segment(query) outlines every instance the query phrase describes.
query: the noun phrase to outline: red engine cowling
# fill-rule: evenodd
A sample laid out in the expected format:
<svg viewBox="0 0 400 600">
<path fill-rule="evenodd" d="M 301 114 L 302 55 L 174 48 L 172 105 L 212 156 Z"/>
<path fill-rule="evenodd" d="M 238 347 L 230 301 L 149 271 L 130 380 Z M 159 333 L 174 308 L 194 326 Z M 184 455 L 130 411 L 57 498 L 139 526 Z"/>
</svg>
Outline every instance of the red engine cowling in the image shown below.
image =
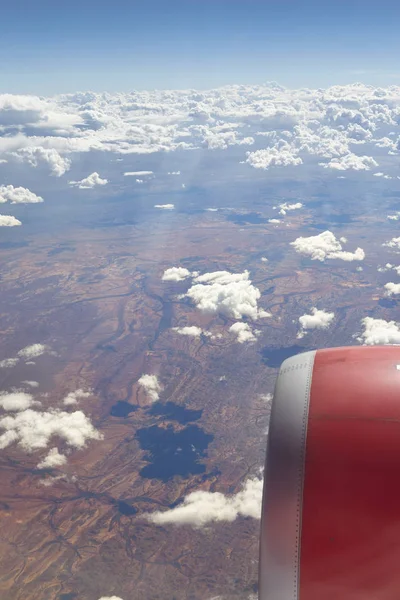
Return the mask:
<svg viewBox="0 0 400 600">
<path fill-rule="evenodd" d="M 276 384 L 272 408 L 266 462 L 260 549 L 259 600 L 400 600 L 400 346 L 376 346 L 372 347 L 348 347 L 309 352 L 292 357 L 282 364 Z"/>
</svg>

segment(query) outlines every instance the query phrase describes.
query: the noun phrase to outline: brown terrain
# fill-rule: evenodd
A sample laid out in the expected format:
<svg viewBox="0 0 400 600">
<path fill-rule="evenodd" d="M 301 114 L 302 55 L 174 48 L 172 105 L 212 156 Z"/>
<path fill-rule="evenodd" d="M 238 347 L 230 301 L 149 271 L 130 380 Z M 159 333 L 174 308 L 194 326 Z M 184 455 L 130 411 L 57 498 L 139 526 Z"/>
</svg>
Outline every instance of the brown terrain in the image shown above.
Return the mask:
<svg viewBox="0 0 400 600">
<path fill-rule="evenodd" d="M 26 379 L 40 382 L 33 393 L 45 409 L 84 410 L 104 439 L 89 441 L 84 449 L 69 449 L 55 438 L 53 445 L 68 453 L 67 465 L 39 471 L 35 466 L 46 455 L 45 449 L 29 453 L 14 443 L 1 451 L 0 538 L 0 596 L 2 600 L 94 600 L 114 594 L 126 600 L 248 598 L 257 590 L 258 520 L 242 517 L 231 523 L 217 523 L 198 529 L 188 526 L 154 525 L 142 515 L 177 504 L 193 489 L 235 493 L 247 477 L 258 476 L 264 457 L 269 407 L 261 395 L 272 391 L 278 364 L 297 347 L 350 343 L 375 289 L 367 275 L 356 271 L 356 264 L 339 263 L 329 270 L 324 263 L 305 261 L 288 245 L 301 232 L 307 212 L 289 218 L 290 226 L 274 227 L 267 223 L 243 227 L 214 214 L 186 215 L 174 220 L 174 230 L 155 225 L 96 229 L 75 229 L 56 238 L 50 235 L 32 238 L 29 247 L 3 249 L 0 309 L 0 359 L 15 356 L 19 349 L 39 341 L 52 349 L 30 363 L 0 370 L 1 391 L 19 388 Z M 203 315 L 187 301 L 178 298 L 189 286 L 188 282 L 161 282 L 163 270 L 174 265 L 202 272 L 250 270 L 252 282 L 263 293 L 258 305 L 273 314 L 255 324 L 262 332 L 256 344 L 237 344 L 227 332 L 232 321 L 221 315 Z M 148 442 L 155 433 L 164 441 L 166 432 L 199 440 L 199 453 L 184 476 L 166 468 L 159 445 Z M 337 325 L 332 336 L 316 332 L 297 342 L 298 316 L 322 300 L 323 307 L 336 305 Z M 157 374 L 163 387 L 157 411 L 136 382 L 143 373 Z M 196 324 L 223 336 L 215 339 L 178 336 L 170 327 Z M 81 399 L 78 407 L 63 408 L 62 398 L 79 388 L 92 390 L 91 396 Z M 269 263 L 260 260 L 273 249 Z M 357 231 L 351 245 L 358 246 Z M 170 412 L 161 409 L 169 401 Z M 183 418 L 175 412 L 183 406 Z"/>
</svg>

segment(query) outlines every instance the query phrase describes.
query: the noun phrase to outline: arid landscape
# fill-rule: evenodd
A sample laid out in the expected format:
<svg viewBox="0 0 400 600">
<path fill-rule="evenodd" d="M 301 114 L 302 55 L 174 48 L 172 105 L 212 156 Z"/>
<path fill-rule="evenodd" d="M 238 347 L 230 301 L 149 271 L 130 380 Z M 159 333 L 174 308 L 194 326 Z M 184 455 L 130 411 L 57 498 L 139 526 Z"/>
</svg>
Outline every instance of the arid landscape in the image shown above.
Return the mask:
<svg viewBox="0 0 400 600">
<path fill-rule="evenodd" d="M 202 527 L 154 524 L 146 516 L 179 505 L 185 496 L 196 490 L 234 494 L 248 478 L 260 478 L 265 450 L 271 394 L 278 365 L 289 355 L 322 344 L 318 330 L 297 340 L 297 316 L 324 298 L 324 306 L 334 306 L 337 320 L 333 339 L 323 339 L 323 344 L 349 344 L 371 302 L 375 283 L 367 272 L 340 261 L 328 270 L 324 263 L 301 258 L 289 244 L 306 228 L 313 214 L 307 208 L 280 225 L 268 223 L 261 212 L 230 210 L 178 216 L 171 221 L 103 228 L 66 230 L 63 234 L 32 237 L 27 245 L 2 249 L 1 348 L 3 362 L 33 344 L 41 344 L 44 350 L 0 370 L 2 390 L 30 393 L 43 411 L 62 412 L 83 411 L 97 434 L 80 447 L 56 436 L 52 442 L 68 459 L 65 464 L 38 468 L 48 449 L 9 444 L 1 453 L 1 597 L 6 600 L 96 600 L 104 592 L 132 599 L 171 599 L 208 598 L 219 594 L 238 599 L 257 591 L 258 521 L 249 517 Z M 201 273 L 250 271 L 252 284 L 260 290 L 259 307 L 271 315 L 255 320 L 257 343 L 238 343 L 228 329 L 236 321 L 227 312 L 200 311 L 187 295 L 189 280 L 163 281 L 163 273 L 174 266 Z M 156 401 L 138 382 L 143 373 L 157 375 L 159 386 Z M 346 226 L 346 235 L 358 246 L 363 229 L 359 222 L 357 227 Z M 200 327 L 201 335 L 180 335 L 175 328 Z M 69 405 L 64 399 L 77 390 L 82 394 Z M 376 256 L 366 267 L 376 271 Z"/>
</svg>

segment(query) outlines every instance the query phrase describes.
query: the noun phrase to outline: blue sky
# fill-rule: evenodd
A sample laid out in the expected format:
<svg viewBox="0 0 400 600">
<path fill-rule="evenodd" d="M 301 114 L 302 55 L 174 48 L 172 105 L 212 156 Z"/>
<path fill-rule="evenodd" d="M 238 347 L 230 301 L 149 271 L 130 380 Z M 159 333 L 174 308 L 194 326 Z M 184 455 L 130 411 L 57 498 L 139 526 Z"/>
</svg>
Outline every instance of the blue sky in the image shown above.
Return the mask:
<svg viewBox="0 0 400 600">
<path fill-rule="evenodd" d="M 393 1 L 317 0 L 229 0 L 115 1 L 71 0 L 63 2 L 44 0 L 15 0 L 2 3 L 1 11 L 0 66 L 0 92 L 49 94 L 79 90 L 110 91 L 128 91 L 133 89 L 208 88 L 232 83 L 255 84 L 273 80 L 290 87 L 324 87 L 332 84 L 359 81 L 380 85 L 400 84 L 400 42 L 398 32 L 400 3 Z"/>
</svg>

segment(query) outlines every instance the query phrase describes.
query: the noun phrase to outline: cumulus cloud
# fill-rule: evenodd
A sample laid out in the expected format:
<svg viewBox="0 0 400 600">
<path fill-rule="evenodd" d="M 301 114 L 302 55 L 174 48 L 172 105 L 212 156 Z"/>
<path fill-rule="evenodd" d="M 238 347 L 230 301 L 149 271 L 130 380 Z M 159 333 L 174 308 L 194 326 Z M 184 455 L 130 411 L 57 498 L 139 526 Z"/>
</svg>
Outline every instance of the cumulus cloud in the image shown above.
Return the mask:
<svg viewBox="0 0 400 600">
<path fill-rule="evenodd" d="M 381 319 L 375 319 L 371 317 L 364 317 L 361 321 L 364 330 L 357 339 L 365 345 L 393 344 L 395 345 L 400 344 L 400 325 L 394 321 L 388 321 Z"/>
<path fill-rule="evenodd" d="M 396 283 L 390 282 L 384 285 L 386 291 L 385 295 L 387 296 L 398 295 L 400 294 L 400 283 Z"/>
<path fill-rule="evenodd" d="M 49 347 L 47 345 L 39 343 L 35 343 L 24 348 L 20 350 L 17 354 L 18 357 L 30 360 L 30 359 L 39 357 L 43 354 L 48 351 Z"/>
<path fill-rule="evenodd" d="M 284 142 L 276 147 L 258 150 L 254 152 L 248 152 L 246 162 L 255 168 L 266 170 L 272 166 L 278 166 L 282 167 L 293 166 L 298 166 L 303 163 L 302 159 L 298 156 L 298 150 L 288 143 Z"/>
<path fill-rule="evenodd" d="M 329 168 L 339 170 L 369 170 L 374 167 L 378 167 L 378 164 L 372 157 L 368 156 L 360 156 L 350 153 L 345 155 L 338 158 L 334 158 L 328 163 L 321 163 L 319 164 L 325 168 Z"/>
<path fill-rule="evenodd" d="M 318 260 L 322 262 L 328 259 L 340 259 L 346 261 L 362 261 L 365 257 L 365 253 L 361 248 L 357 248 L 354 252 L 343 251 L 341 243 L 336 238 L 332 232 L 328 230 L 323 232 L 319 235 L 307 237 L 299 237 L 293 242 L 291 244 L 297 252 L 314 260 Z"/>
<path fill-rule="evenodd" d="M 196 326 L 187 326 L 183 327 L 174 327 L 171 329 L 181 335 L 193 337 L 200 337 L 203 331 L 200 327 Z"/>
<path fill-rule="evenodd" d="M 38 463 L 37 468 L 40 469 L 46 469 L 64 465 L 68 461 L 65 455 L 59 453 L 58 449 L 55 447 L 49 450 L 47 455 L 42 461 Z"/>
<path fill-rule="evenodd" d="M 91 189 L 97 186 L 102 186 L 108 183 L 108 179 L 102 179 L 97 172 L 94 172 L 87 177 L 79 181 L 69 181 L 70 185 L 76 186 L 80 189 Z"/>
<path fill-rule="evenodd" d="M 382 245 L 385 246 L 386 246 L 396 250 L 400 250 L 400 237 L 395 237 Z"/>
<path fill-rule="evenodd" d="M 314 329 L 327 329 L 331 324 L 335 316 L 333 312 L 327 312 L 323 310 L 318 310 L 315 306 L 311 310 L 311 314 L 306 314 L 298 318 L 301 326 L 300 332 L 298 333 L 297 338 L 302 338 L 307 330 Z"/>
<path fill-rule="evenodd" d="M 162 281 L 181 281 L 191 276 L 191 272 L 187 269 L 182 267 L 172 267 L 165 270 L 162 277 Z"/>
<path fill-rule="evenodd" d="M 12 185 L 2 185 L 0 188 L 0 203 L 4 203 L 8 201 L 12 204 L 16 204 L 21 203 L 25 204 L 28 203 L 39 203 L 43 202 L 43 198 L 37 195 L 28 189 L 23 187 L 15 187 Z"/>
<path fill-rule="evenodd" d="M 0 418 L 0 430 L 5 430 L 0 436 L 0 449 L 4 449 L 13 443 L 18 443 L 20 447 L 29 452 L 47 447 L 51 439 L 56 436 L 63 440 L 70 446 L 78 449 L 83 448 L 88 440 L 102 440 L 102 434 L 94 428 L 89 418 L 81 411 L 69 413 L 54 409 L 44 412 L 38 412 L 28 408 L 14 416 L 8 415 Z"/>
<path fill-rule="evenodd" d="M 26 410 L 36 403 L 35 402 L 32 395 L 24 392 L 20 392 L 4 393 L 4 392 L 0 394 L 0 406 L 3 410 L 8 411 L 17 411 L 15 412 Z"/>
<path fill-rule="evenodd" d="M 260 400 L 262 400 L 268 403 L 272 401 L 273 399 L 273 395 L 272 393 L 268 393 L 266 394 L 262 394 L 259 396 Z"/>
<path fill-rule="evenodd" d="M 299 209 L 303 207 L 303 205 L 300 201 L 296 203 L 291 203 L 293 204 L 287 203 L 283 203 L 279 205 L 280 210 L 278 214 L 285 215 L 289 211 L 291 211 Z"/>
<path fill-rule="evenodd" d="M 213 314 L 222 313 L 231 318 L 235 319 L 239 319 L 243 317 L 248 317 L 254 320 L 258 318 L 267 316 L 263 310 L 260 315 L 258 307 L 258 301 L 261 295 L 259 290 L 252 285 L 248 270 L 242 273 L 234 274 L 227 271 L 218 271 L 196 276 L 193 280 L 193 284 L 189 289 L 186 294 L 194 303 L 201 312 Z"/>
<path fill-rule="evenodd" d="M 237 342 L 242 343 L 253 341 L 256 341 L 257 337 L 258 331 L 253 332 L 249 325 L 243 322 L 235 322 L 229 329 L 229 331 L 236 335 Z"/>
<path fill-rule="evenodd" d="M 90 397 L 92 394 L 92 392 L 83 390 L 84 389 L 79 389 L 77 390 L 69 393 L 63 400 L 63 404 L 66 406 L 75 405 L 77 404 L 79 399 Z"/>
<path fill-rule="evenodd" d="M 71 160 L 65 157 L 62 157 L 56 149 L 52 148 L 45 148 L 40 146 L 36 147 L 31 147 L 23 148 L 15 152 L 12 152 L 11 155 L 21 162 L 25 162 L 33 167 L 37 167 L 41 164 L 47 164 L 50 170 L 51 175 L 58 177 L 60 177 L 71 168 Z"/>
<path fill-rule="evenodd" d="M 153 402 L 157 401 L 159 399 L 159 395 L 162 390 L 162 387 L 158 380 L 156 375 L 145 374 L 140 377 L 138 384 L 143 387 L 147 394 Z"/>
<path fill-rule="evenodd" d="M 232 522 L 240 516 L 260 519 L 261 511 L 263 481 L 257 478 L 246 480 L 241 491 L 236 494 L 229 496 L 216 492 L 197 491 L 187 495 L 181 504 L 170 510 L 154 512 L 145 516 L 148 520 L 158 525 L 172 524 L 177 525 L 190 525 L 196 527 L 201 527 L 211 522 L 219 522 L 223 521 Z"/>
<path fill-rule="evenodd" d="M 19 359 L 17 358 L 8 358 L 1 361 L 0 362 L 0 368 L 10 368 L 16 366 L 17 363 L 18 365 Z"/>
<path fill-rule="evenodd" d="M 375 167 L 384 154 L 385 173 L 382 177 L 390 177 L 395 173 L 398 148 L 398 86 L 390 86 L 384 89 L 362 84 L 335 86 L 325 89 L 287 89 L 274 83 L 262 85 L 232 85 L 208 91 L 191 90 L 143 91 L 116 94 L 85 92 L 58 95 L 52 98 L 23 95 L 0 94 L 0 152 L 16 153 L 25 148 L 41 148 L 55 151 L 63 158 L 77 152 L 109 152 L 121 155 L 179 151 L 204 148 L 226 152 L 233 146 L 243 148 L 243 162 L 257 169 L 316 167 L 339 173 L 349 169 L 366 171 Z M 52 173 L 57 176 L 66 165 L 60 167 L 49 157 Z M 257 144 L 255 152 L 245 153 L 248 144 Z M 33 151 L 33 161 L 42 159 L 38 151 Z"/>
<path fill-rule="evenodd" d="M 39 387 L 39 383 L 36 381 L 29 380 L 25 380 L 21 383 L 28 385 L 30 387 L 35 388 Z"/>
<path fill-rule="evenodd" d="M 281 221 L 280 220 L 275 218 L 270 218 L 272 219 L 268 219 L 268 222 L 272 224 L 279 224 Z"/>
<path fill-rule="evenodd" d="M 144 176 L 153 175 L 153 171 L 130 171 L 124 173 L 124 176 Z"/>
<path fill-rule="evenodd" d="M 5 215 L 0 215 L 0 227 L 4 226 L 5 227 L 11 227 L 18 226 L 22 225 L 21 221 L 17 219 L 13 216 Z"/>
<path fill-rule="evenodd" d="M 175 208 L 174 204 L 157 204 L 153 206 L 156 208 L 167 210 L 171 210 Z"/>
</svg>

